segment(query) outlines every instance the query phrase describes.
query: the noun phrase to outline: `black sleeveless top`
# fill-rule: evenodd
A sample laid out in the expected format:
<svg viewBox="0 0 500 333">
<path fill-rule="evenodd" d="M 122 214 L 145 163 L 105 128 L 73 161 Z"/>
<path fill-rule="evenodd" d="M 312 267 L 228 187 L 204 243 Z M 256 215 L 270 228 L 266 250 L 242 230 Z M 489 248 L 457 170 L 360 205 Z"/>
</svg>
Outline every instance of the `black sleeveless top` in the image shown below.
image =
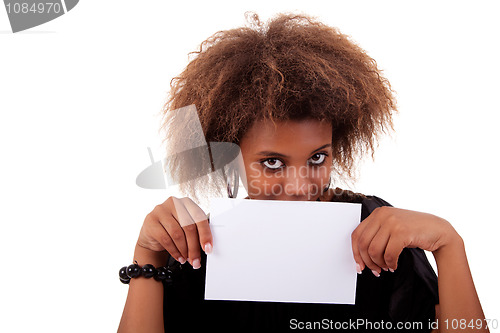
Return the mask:
<svg viewBox="0 0 500 333">
<path fill-rule="evenodd" d="M 430 327 L 435 318 L 435 305 L 438 301 L 437 276 L 429 263 L 423 250 L 416 248 L 405 248 L 400 255 L 397 269 L 394 273 L 382 271 L 380 277 L 375 277 L 367 267 L 357 278 L 357 284 L 355 305 L 240 301 L 226 301 L 204 300 L 206 257 L 202 250 L 201 269 L 194 270 L 189 264 L 181 265 L 173 258 L 169 258 L 168 265 L 173 272 L 171 281 L 164 284 L 164 314 L 165 332 L 195 331 L 201 329 L 218 332 L 223 329 L 235 332 L 283 332 L 307 329 L 352 331 L 357 332 L 378 331 L 389 328 L 394 332 L 400 331 L 409 332 L 430 332 Z M 363 196 L 361 220 L 365 219 L 376 207 L 391 205 L 385 201 L 375 196 Z M 296 275 L 309 268 L 307 262 L 296 262 Z"/>
</svg>

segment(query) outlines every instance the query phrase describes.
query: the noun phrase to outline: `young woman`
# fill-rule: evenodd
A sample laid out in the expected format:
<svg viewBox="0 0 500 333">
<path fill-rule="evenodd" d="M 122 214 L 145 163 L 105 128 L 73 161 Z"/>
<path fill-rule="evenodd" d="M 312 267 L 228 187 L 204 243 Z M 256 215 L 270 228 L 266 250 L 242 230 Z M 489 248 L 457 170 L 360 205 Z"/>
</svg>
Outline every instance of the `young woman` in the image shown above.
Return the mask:
<svg viewBox="0 0 500 333">
<path fill-rule="evenodd" d="M 462 239 L 448 221 L 434 215 L 392 207 L 380 198 L 329 187 L 333 179 L 352 177 L 357 160 L 366 153 L 372 153 L 380 134 L 392 128 L 392 115 L 396 110 L 395 101 L 388 81 L 382 76 L 375 63 L 365 52 L 339 31 L 304 16 L 279 15 L 267 24 L 261 24 L 255 15 L 253 27 L 218 32 L 202 43 L 196 57 L 173 82 L 170 98 L 165 108 L 165 126 L 174 124 L 180 113 L 174 111 L 190 105 L 195 106 L 206 142 L 235 143 L 241 151 L 242 160 L 238 170 L 250 199 L 343 201 L 362 203 L 362 221 L 352 234 L 352 251 L 359 272 L 355 305 L 230 301 L 207 301 L 203 299 L 206 257 L 217 244 L 212 239 L 208 218 L 195 201 L 218 190 L 229 188 L 238 176 L 229 179 L 226 171 L 209 178 L 195 177 L 215 160 L 201 160 L 195 150 L 169 162 L 169 169 L 179 182 L 183 190 L 194 199 L 170 197 L 147 215 L 136 244 L 134 258 L 138 265 L 168 266 L 173 273 L 168 283 L 140 277 L 130 279 L 129 292 L 118 332 L 169 332 L 190 329 L 214 329 L 227 328 L 239 331 L 286 331 L 300 328 L 317 327 L 316 323 L 346 330 L 367 330 L 385 328 L 404 331 L 448 331 L 473 322 L 475 331 L 488 331 L 471 276 Z M 184 126 L 169 126 L 165 139 L 171 148 L 180 145 L 191 127 L 189 123 Z M 422 250 L 433 252 L 438 269 L 437 278 Z M 308 268 L 306 263 L 297 263 L 297 274 Z"/>
</svg>

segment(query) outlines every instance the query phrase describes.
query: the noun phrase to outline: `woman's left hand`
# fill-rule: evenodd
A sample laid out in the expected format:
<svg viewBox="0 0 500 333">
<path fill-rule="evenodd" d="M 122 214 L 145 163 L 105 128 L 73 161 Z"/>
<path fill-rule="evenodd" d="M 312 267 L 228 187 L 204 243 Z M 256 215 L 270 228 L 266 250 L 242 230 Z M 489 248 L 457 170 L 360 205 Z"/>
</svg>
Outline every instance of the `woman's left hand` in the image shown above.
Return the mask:
<svg viewBox="0 0 500 333">
<path fill-rule="evenodd" d="M 425 213 L 384 206 L 375 209 L 352 233 L 352 246 L 354 258 L 358 266 L 358 274 L 367 266 L 378 277 L 382 269 L 392 271 L 396 269 L 399 255 L 405 247 L 413 248 L 417 247 L 432 252 L 451 242 L 455 237 L 460 237 L 448 221 L 434 215 Z"/>
</svg>

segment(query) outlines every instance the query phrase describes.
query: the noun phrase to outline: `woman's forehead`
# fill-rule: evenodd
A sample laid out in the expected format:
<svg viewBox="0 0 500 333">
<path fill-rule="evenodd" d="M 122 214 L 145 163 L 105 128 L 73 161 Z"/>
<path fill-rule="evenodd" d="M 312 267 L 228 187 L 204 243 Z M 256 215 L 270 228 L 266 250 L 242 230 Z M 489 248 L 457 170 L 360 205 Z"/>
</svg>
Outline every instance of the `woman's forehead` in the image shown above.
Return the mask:
<svg viewBox="0 0 500 333">
<path fill-rule="evenodd" d="M 260 120 L 255 122 L 248 132 L 244 135 L 241 141 L 241 146 L 250 149 L 292 148 L 300 148 L 317 147 L 331 142 L 332 133 L 331 123 L 317 120 L 281 121 Z"/>
</svg>

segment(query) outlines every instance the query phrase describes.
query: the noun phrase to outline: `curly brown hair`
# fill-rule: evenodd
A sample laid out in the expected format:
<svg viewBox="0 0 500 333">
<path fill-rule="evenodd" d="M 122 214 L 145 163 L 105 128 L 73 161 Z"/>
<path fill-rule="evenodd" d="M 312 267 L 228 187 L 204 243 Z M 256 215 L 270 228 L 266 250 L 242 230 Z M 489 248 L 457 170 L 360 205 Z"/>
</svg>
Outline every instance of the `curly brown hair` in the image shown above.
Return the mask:
<svg viewBox="0 0 500 333">
<path fill-rule="evenodd" d="M 374 149 L 382 132 L 393 129 L 392 117 L 396 104 L 392 89 L 387 79 L 383 77 L 375 61 L 362 49 L 337 29 L 323 24 L 308 16 L 289 14 L 279 14 L 265 24 L 261 23 L 257 15 L 252 13 L 249 26 L 218 32 L 202 42 L 194 58 L 179 76 L 172 79 L 169 97 L 162 111 L 164 118 L 161 129 L 167 129 L 163 142 L 174 146 L 180 142 L 180 128 L 168 128 L 172 115 L 171 111 L 194 104 L 207 142 L 231 142 L 237 144 L 256 120 L 269 119 L 273 121 L 313 119 L 331 122 L 332 128 L 333 170 L 350 178 L 354 176 L 354 167 L 359 157 L 370 152 L 373 159 Z M 170 172 L 177 174 L 187 193 L 196 196 L 200 183 L 188 185 L 182 180 L 187 160 L 169 161 Z M 220 188 L 225 179 L 212 179 L 211 184 Z"/>
</svg>

